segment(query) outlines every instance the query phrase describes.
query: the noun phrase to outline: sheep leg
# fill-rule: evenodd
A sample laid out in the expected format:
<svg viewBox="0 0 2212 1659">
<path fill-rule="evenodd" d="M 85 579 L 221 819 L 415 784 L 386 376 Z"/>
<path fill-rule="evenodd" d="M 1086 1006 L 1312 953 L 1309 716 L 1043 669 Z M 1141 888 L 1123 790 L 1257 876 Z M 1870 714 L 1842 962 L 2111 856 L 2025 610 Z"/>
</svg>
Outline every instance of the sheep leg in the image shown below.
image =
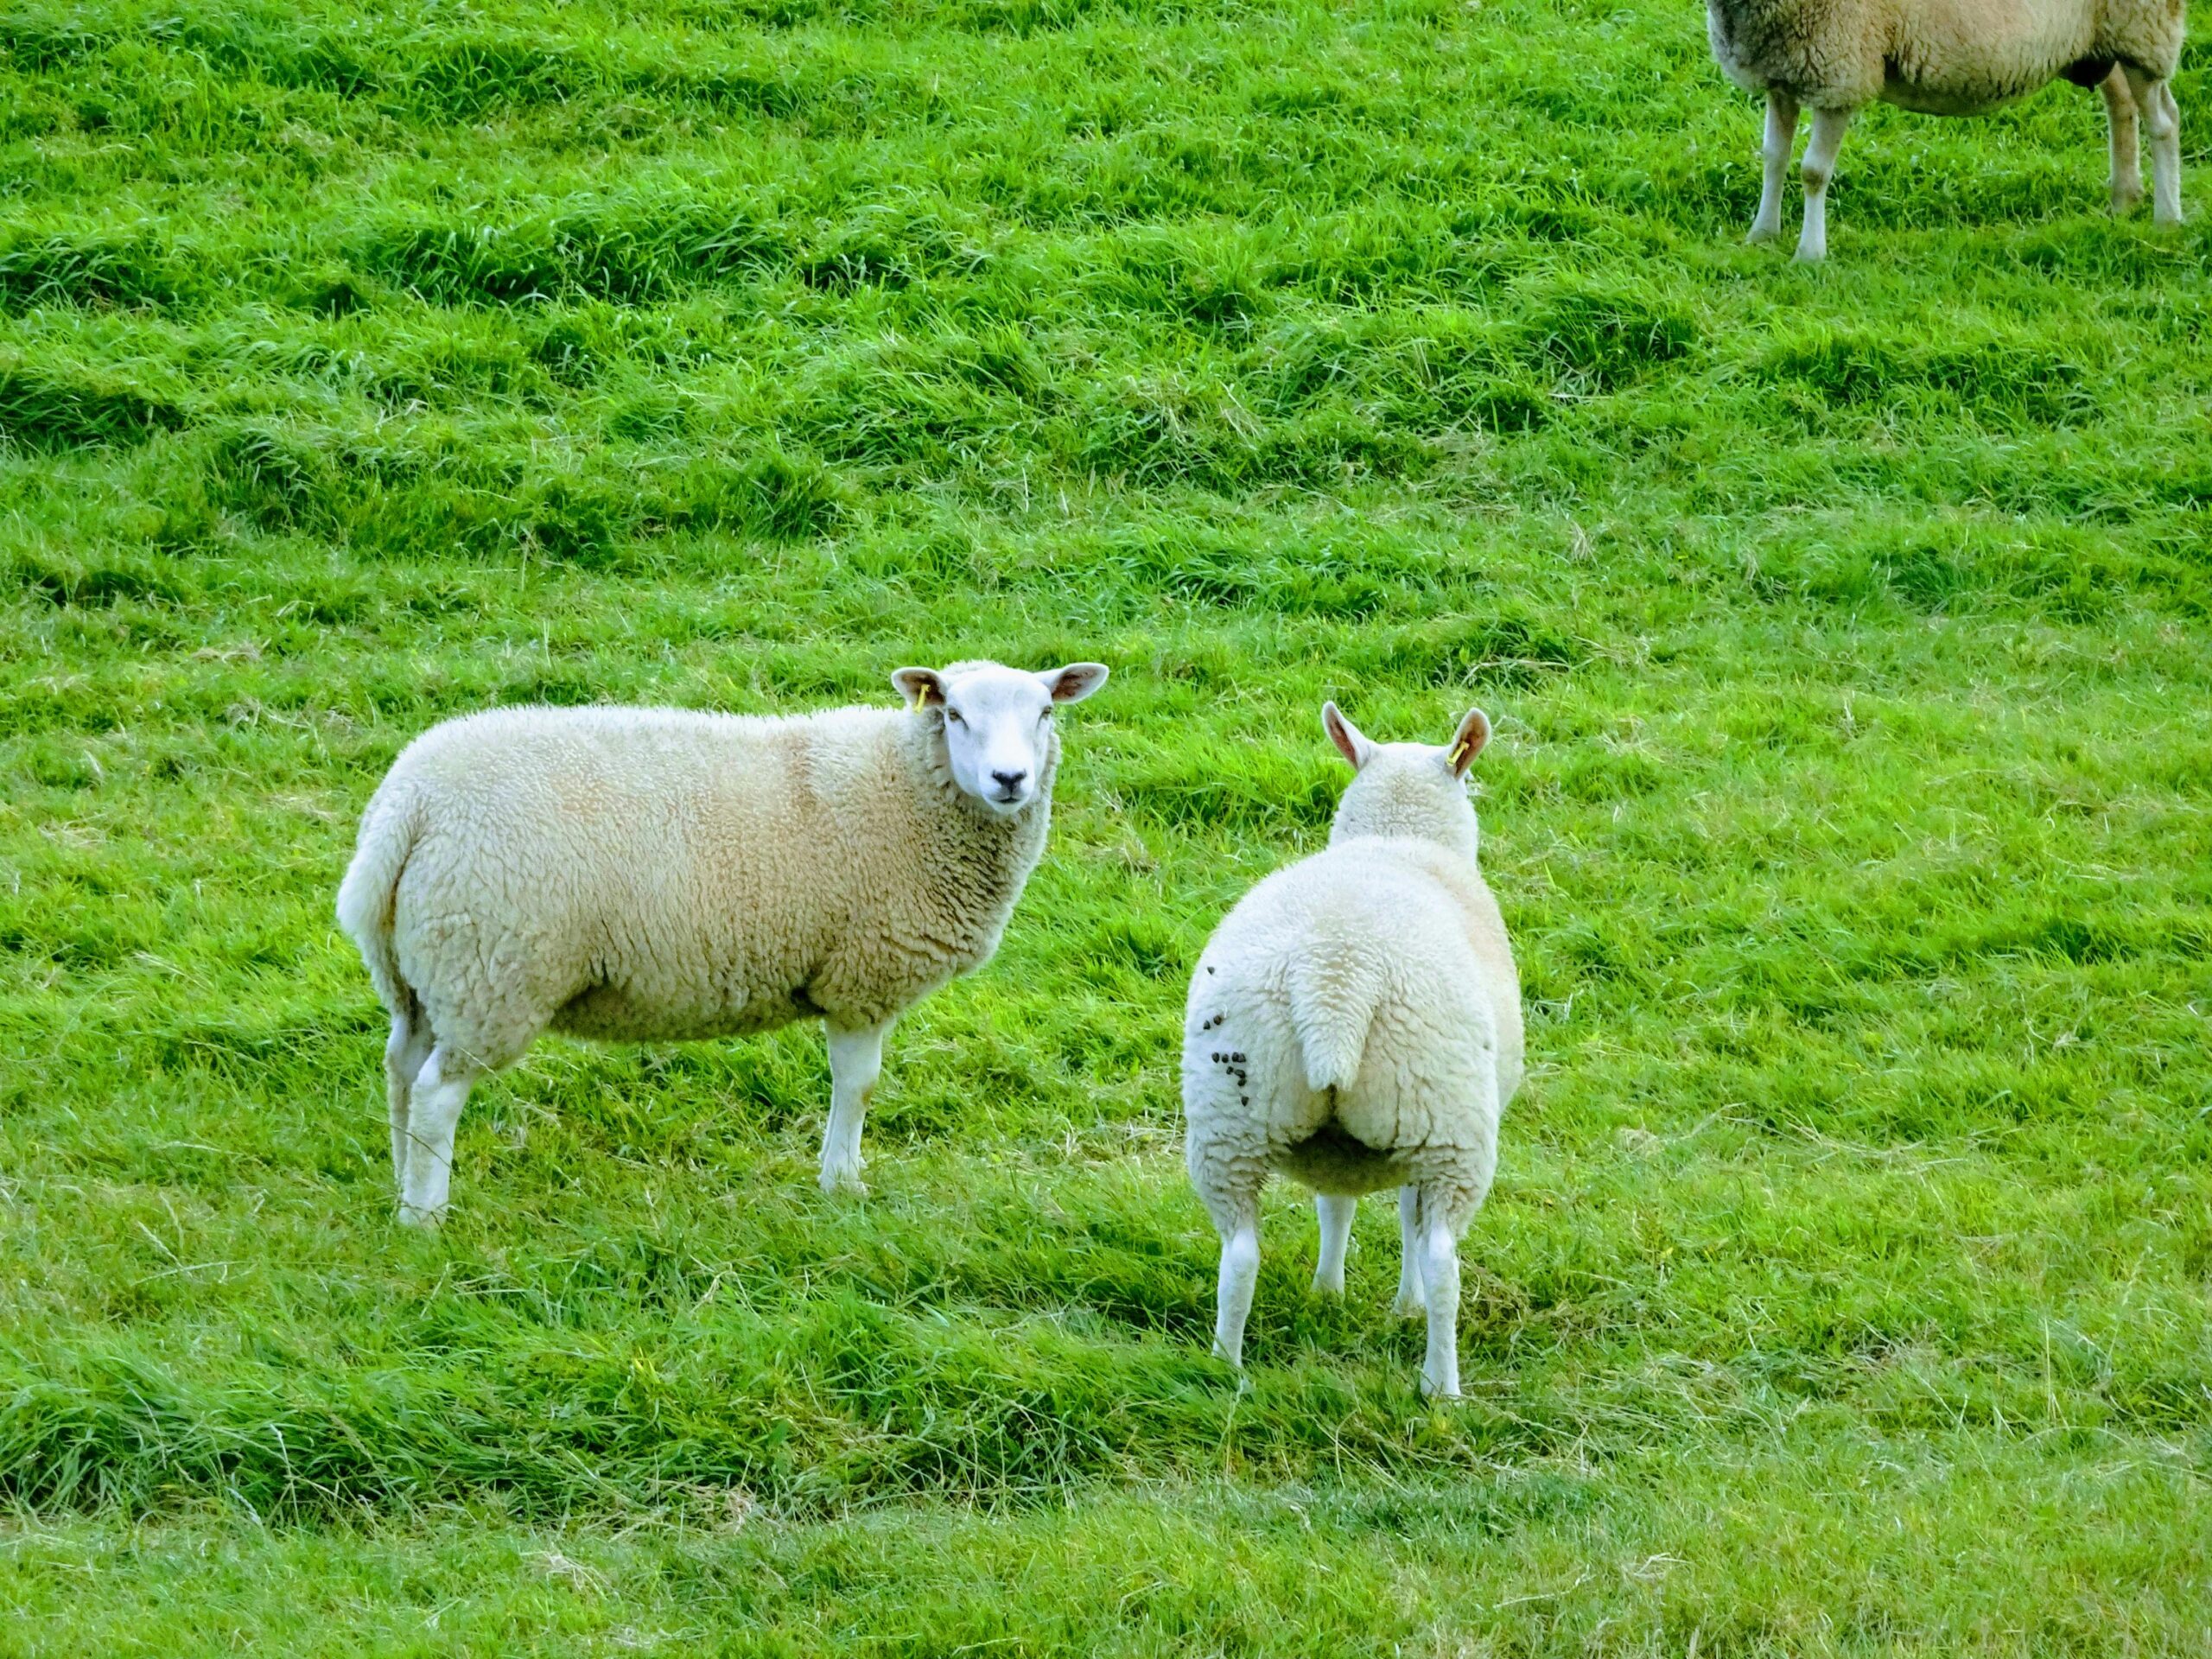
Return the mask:
<svg viewBox="0 0 2212 1659">
<path fill-rule="evenodd" d="M 866 1112 L 880 1072 L 882 1046 L 891 1021 L 854 1029 L 830 1027 L 827 1035 L 832 1083 L 832 1103 L 821 1154 L 819 1185 L 825 1193 L 866 1191 L 861 1179 L 861 1138 Z"/>
<path fill-rule="evenodd" d="M 1401 1317 L 1411 1317 L 1423 1312 L 1426 1306 L 1420 1267 L 1420 1244 L 1418 1234 L 1419 1194 L 1417 1187 L 1408 1185 L 1400 1188 L 1399 1203 L 1402 1243 L 1402 1274 L 1392 1312 Z"/>
<path fill-rule="evenodd" d="M 2128 214 L 2141 202 L 2142 190 L 2138 140 L 2138 111 L 2125 69 L 2116 65 L 2099 86 L 2107 112 L 2110 160 L 2110 210 L 2115 217 Z"/>
<path fill-rule="evenodd" d="M 394 1015 L 385 1053 L 388 1113 L 395 1187 L 404 1192 L 407 1171 L 410 1092 L 435 1042 L 426 1020 L 404 1013 Z"/>
<path fill-rule="evenodd" d="M 1214 1353 L 1241 1370 L 1243 1336 L 1255 1292 L 1259 1258 L 1255 1204 L 1234 1225 L 1233 1230 L 1224 1230 L 1217 1286 L 1217 1300 Z"/>
<path fill-rule="evenodd" d="M 1427 1312 L 1427 1354 L 1421 1375 L 1422 1391 L 1433 1398 L 1452 1399 L 1460 1395 L 1456 1332 L 1459 1288 L 1459 1270 L 1456 1234 L 1440 1195 L 1428 1194 L 1421 1205 L 1421 1265 Z"/>
<path fill-rule="evenodd" d="M 2177 103 L 2169 81 L 2160 85 L 2165 133 L 2165 137 L 2159 145 L 2154 147 L 2154 179 L 2159 156 L 2163 154 L 2166 159 L 2165 175 L 2171 181 L 2171 223 L 2179 224 L 2183 218 L 2180 194 L 2179 114 Z"/>
<path fill-rule="evenodd" d="M 407 1225 L 430 1226 L 442 1220 L 447 1206 L 454 1142 L 458 1122 L 474 1084 L 483 1070 L 475 1062 L 442 1042 L 435 1046 L 414 1080 L 410 1100 L 406 1168 L 398 1218 Z"/>
<path fill-rule="evenodd" d="M 1260 1194 L 1269 1175 L 1264 1128 L 1241 1118 L 1226 1118 L 1208 1109 L 1203 1095 L 1185 1094 L 1192 1121 L 1185 1148 L 1186 1167 L 1222 1243 L 1217 1285 L 1214 1353 L 1241 1370 L 1243 1334 L 1254 1295 L 1259 1258 L 1257 1224 Z M 1230 1091 L 1216 1068 L 1206 1074 L 1203 1087 L 1214 1089 L 1217 1099 Z"/>
<path fill-rule="evenodd" d="M 1341 1297 L 1345 1290 L 1344 1267 L 1351 1227 L 1358 1203 L 1355 1197 L 1316 1193 L 1315 1202 L 1319 1228 L 1319 1250 L 1313 1285 L 1316 1293 Z"/>
<path fill-rule="evenodd" d="M 2152 160 L 2153 223 L 2164 226 L 2182 223 L 2177 107 L 2169 83 L 2129 64 L 2125 66 L 2129 88 L 2149 137 Z"/>
<path fill-rule="evenodd" d="M 1782 200 L 1787 170 L 1794 146 L 1800 106 L 1794 96 L 1777 89 L 1769 89 L 1766 105 L 1764 143 L 1762 148 L 1763 175 L 1762 192 L 1756 216 L 1746 240 L 1754 244 L 1771 240 L 1780 234 Z"/>
<path fill-rule="evenodd" d="M 1795 257 L 1802 263 L 1823 260 L 1826 251 L 1826 195 L 1842 141 L 1853 111 L 1816 108 L 1813 115 L 1810 137 L 1799 169 L 1805 196 L 1803 224 Z"/>
</svg>

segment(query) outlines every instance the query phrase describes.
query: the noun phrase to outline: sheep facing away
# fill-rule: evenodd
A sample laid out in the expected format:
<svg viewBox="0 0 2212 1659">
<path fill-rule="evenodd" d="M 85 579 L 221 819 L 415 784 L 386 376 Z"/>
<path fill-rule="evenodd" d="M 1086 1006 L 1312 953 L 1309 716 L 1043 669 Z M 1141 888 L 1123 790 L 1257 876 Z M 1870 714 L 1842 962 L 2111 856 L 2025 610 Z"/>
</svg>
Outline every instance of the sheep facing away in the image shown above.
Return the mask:
<svg viewBox="0 0 2212 1659">
<path fill-rule="evenodd" d="M 1182 1065 L 1188 1171 L 1222 1238 L 1215 1351 L 1238 1366 L 1258 1267 L 1258 1195 L 1271 1173 L 1287 1173 L 1315 1191 L 1320 1238 L 1315 1289 L 1341 1295 L 1347 1243 L 1358 1196 L 1398 1186 L 1402 1262 L 1395 1311 L 1428 1316 L 1423 1389 L 1439 1397 L 1457 1395 L 1458 1242 L 1491 1185 L 1499 1117 L 1522 1077 L 1523 1039 L 1518 978 L 1498 908 L 1478 868 L 1478 826 L 1464 778 L 1491 734 L 1482 710 L 1470 710 L 1447 747 L 1371 743 L 1330 702 L 1324 725 L 1356 772 L 1339 804 L 1327 849 L 1264 879 L 1230 911 L 1201 954 L 1188 996 Z"/>
<path fill-rule="evenodd" d="M 975 661 L 893 674 L 910 709 L 847 708 L 800 717 L 747 717 L 667 709 L 542 707 L 489 711 L 438 725 L 404 750 L 370 801 L 337 908 L 392 1020 L 385 1060 L 391 1154 L 404 1222 L 435 1223 L 447 1206 L 455 1124 L 475 1081 L 516 1061 L 548 1028 L 608 1040 L 680 1040 L 759 1032 L 818 1015 L 827 1025 L 833 1096 L 819 1170 L 823 1190 L 859 1185 L 861 1128 L 889 1027 L 903 1008 L 990 958 L 1046 841 L 1059 745 L 1051 711 L 1096 691 L 1109 671 L 1082 663 L 1039 675 Z"/>
<path fill-rule="evenodd" d="M 1813 111 L 1812 130 L 1800 168 L 1806 201 L 1797 258 L 1819 261 L 1826 251 L 1825 196 L 1847 127 L 1857 110 L 1878 99 L 1922 112 L 1954 116 L 1980 112 L 2036 91 L 2056 78 L 2101 88 L 2109 122 L 2112 210 L 2126 213 L 2142 198 L 2137 141 L 2139 116 L 2151 139 L 2154 220 L 2164 226 L 2181 221 L 2178 110 L 2170 86 L 2184 36 L 2184 0 L 1707 0 L 1708 33 L 1714 60 L 1737 85 L 1766 96 L 1762 194 L 1749 240 L 1758 243 L 1780 234 L 1782 192 L 1802 105 Z"/>
</svg>

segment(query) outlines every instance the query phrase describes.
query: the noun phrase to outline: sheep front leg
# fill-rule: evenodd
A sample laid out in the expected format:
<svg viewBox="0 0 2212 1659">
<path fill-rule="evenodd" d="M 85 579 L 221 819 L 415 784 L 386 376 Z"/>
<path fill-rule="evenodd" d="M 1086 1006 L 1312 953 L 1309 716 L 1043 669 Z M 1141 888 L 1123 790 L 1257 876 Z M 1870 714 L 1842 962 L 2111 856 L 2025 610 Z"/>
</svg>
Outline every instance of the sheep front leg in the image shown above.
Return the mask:
<svg viewBox="0 0 2212 1659">
<path fill-rule="evenodd" d="M 1317 1293 L 1341 1297 L 1345 1290 L 1344 1269 L 1350 1235 L 1358 1203 L 1355 1197 L 1316 1193 L 1315 1200 L 1319 1231 L 1319 1249 L 1313 1289 Z"/>
<path fill-rule="evenodd" d="M 1419 1260 L 1421 1245 L 1418 1233 L 1419 1195 L 1417 1187 L 1409 1185 L 1401 1187 L 1399 1197 L 1402 1249 L 1402 1274 L 1392 1311 L 1400 1317 L 1412 1317 L 1423 1312 L 1426 1306 Z"/>
<path fill-rule="evenodd" d="M 866 1192 L 860 1177 L 862 1162 L 860 1144 L 865 1115 L 880 1071 L 882 1045 L 890 1020 L 877 1025 L 854 1028 L 829 1027 L 827 1037 L 832 1084 L 832 1103 L 821 1154 L 819 1183 L 823 1192 Z"/>
<path fill-rule="evenodd" d="M 464 1055 L 442 1043 L 434 1048 L 414 1078 L 407 1127 L 406 1166 L 398 1217 L 404 1224 L 434 1226 L 442 1219 L 448 1205 L 453 1149 L 458 1120 L 481 1068 Z"/>
<path fill-rule="evenodd" d="M 1805 195 L 1803 225 L 1795 257 L 1801 262 L 1819 262 L 1826 254 L 1826 193 L 1832 178 L 1840 145 L 1853 112 L 1850 110 L 1815 109 L 1811 125 L 1811 133 L 1800 169 Z"/>
<path fill-rule="evenodd" d="M 1762 149 L 1763 177 L 1761 199 L 1747 240 L 1755 244 L 1771 240 L 1780 234 L 1782 200 L 1788 167 L 1794 145 L 1800 107 L 1795 97 L 1779 90 L 1769 90 Z"/>
<path fill-rule="evenodd" d="M 2125 69 L 2116 65 L 2099 86 L 2107 112 L 2110 163 L 2110 210 L 2115 217 L 2129 214 L 2142 201 L 2142 189 L 2138 139 L 2138 111 Z"/>
</svg>

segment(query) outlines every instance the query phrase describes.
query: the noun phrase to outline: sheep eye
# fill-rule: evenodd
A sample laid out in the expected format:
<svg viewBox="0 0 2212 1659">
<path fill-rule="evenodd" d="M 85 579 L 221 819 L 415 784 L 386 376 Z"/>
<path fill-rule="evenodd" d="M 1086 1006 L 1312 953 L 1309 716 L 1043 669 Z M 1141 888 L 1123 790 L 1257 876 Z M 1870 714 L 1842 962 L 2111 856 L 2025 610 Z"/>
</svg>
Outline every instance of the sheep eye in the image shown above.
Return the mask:
<svg viewBox="0 0 2212 1659">
<path fill-rule="evenodd" d="M 965 724 L 963 718 L 957 711 L 947 708 L 945 717 L 950 723 Z"/>
</svg>

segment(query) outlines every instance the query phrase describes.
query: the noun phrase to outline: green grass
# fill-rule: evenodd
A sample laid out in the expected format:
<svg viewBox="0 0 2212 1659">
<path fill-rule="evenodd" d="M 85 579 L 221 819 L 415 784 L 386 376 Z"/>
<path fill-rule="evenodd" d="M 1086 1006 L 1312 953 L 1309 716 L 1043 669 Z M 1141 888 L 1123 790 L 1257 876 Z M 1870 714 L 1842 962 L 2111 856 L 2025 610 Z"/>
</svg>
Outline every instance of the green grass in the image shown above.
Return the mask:
<svg viewBox="0 0 2212 1659">
<path fill-rule="evenodd" d="M 1527 0 L 1195 7 L 1159 0 L 749 0 L 706 6 L 92 4 L 0 15 L 0 1652 L 295 1652 L 2201 1654 L 2212 1621 L 2212 190 L 2191 137 L 2182 232 L 2105 219 L 2097 100 L 2062 86 L 1975 123 L 1871 111 L 1844 149 L 1825 270 L 1739 245 L 1757 193 L 1756 112 L 1709 65 L 1695 8 Z M 831 1203 L 810 1180 L 828 1084 L 817 1035 L 630 1052 L 549 1042 L 471 1105 L 442 1234 L 393 1228 L 373 995 L 329 911 L 359 807 L 391 756 L 427 723 L 488 702 L 651 700 L 758 710 L 889 698 L 889 668 L 971 655 L 1111 663 L 1109 690 L 1071 716 L 1053 842 L 995 962 L 900 1025 L 868 1134 L 873 1196 Z M 1241 890 L 1322 838 L 1342 774 L 1318 727 L 1327 695 L 1376 735 L 1443 737 L 1470 701 L 1498 722 L 1479 771 L 1486 864 L 1522 953 L 1533 1065 L 1465 1255 L 1462 1406 L 1418 1399 L 1418 1329 L 1391 1321 L 1395 1216 L 1362 1216 L 1343 1307 L 1309 1299 L 1311 1221 L 1287 1187 L 1270 1197 L 1245 1391 L 1206 1357 L 1215 1243 L 1179 1170 L 1174 1058 L 1186 964 Z M 2189 135 L 2212 91 L 2192 54 L 2177 83 Z"/>
</svg>

